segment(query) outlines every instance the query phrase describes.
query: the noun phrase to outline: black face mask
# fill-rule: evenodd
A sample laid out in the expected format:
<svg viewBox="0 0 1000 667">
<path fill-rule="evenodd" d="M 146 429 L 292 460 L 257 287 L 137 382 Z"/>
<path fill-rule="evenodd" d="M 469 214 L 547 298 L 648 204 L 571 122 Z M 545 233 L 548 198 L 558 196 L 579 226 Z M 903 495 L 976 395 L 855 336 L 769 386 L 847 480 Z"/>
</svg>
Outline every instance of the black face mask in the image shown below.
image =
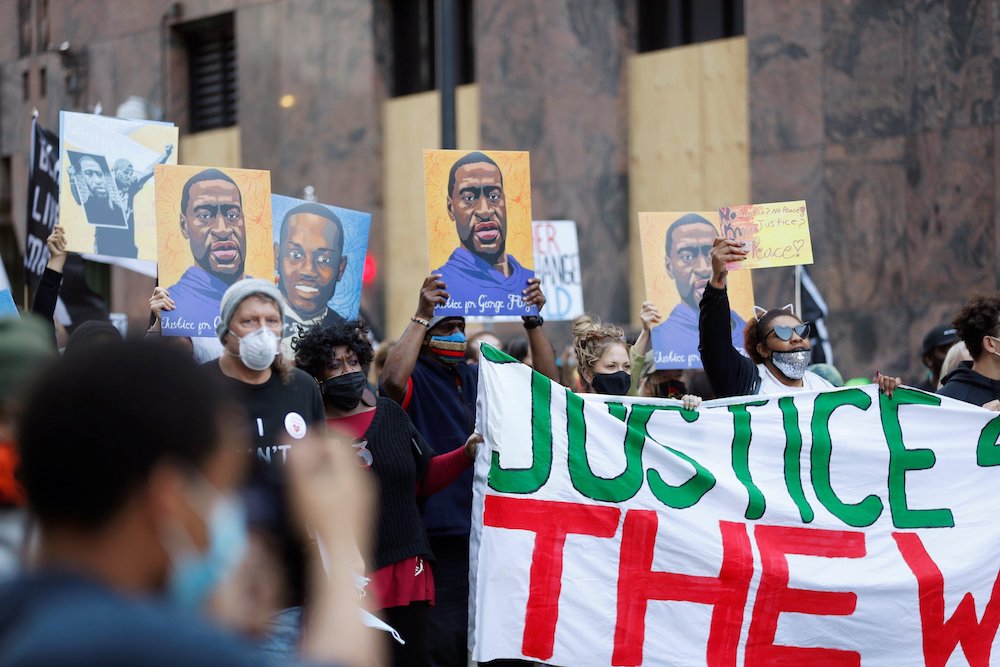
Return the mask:
<svg viewBox="0 0 1000 667">
<path fill-rule="evenodd" d="M 628 393 L 631 383 L 631 374 L 623 370 L 617 372 L 604 374 L 600 373 L 595 373 L 591 383 L 595 391 L 601 394 L 623 396 Z"/>
<path fill-rule="evenodd" d="M 344 410 L 354 409 L 360 402 L 364 391 L 367 386 L 367 380 L 363 371 L 355 371 L 322 381 L 321 386 L 322 394 L 325 400 L 335 407 Z"/>
</svg>

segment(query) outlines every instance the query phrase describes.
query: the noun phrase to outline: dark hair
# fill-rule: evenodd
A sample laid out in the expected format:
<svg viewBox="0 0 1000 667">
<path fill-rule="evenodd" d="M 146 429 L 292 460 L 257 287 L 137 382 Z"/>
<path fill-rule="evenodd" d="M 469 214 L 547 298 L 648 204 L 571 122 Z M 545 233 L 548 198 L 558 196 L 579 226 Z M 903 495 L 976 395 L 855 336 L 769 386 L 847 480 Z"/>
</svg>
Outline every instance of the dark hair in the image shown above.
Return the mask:
<svg viewBox="0 0 1000 667">
<path fill-rule="evenodd" d="M 236 409 L 225 387 L 207 371 L 197 366 L 191 356 L 167 346 L 144 342 L 126 342 L 92 347 L 88 354 L 66 356 L 41 377 L 27 399 L 20 426 L 18 440 L 21 458 L 20 472 L 30 508 L 44 525 L 68 525 L 91 529 L 105 525 L 144 484 L 156 466 L 170 462 L 198 469 L 220 445 L 222 411 Z"/>
<path fill-rule="evenodd" d="M 471 164 L 486 163 L 495 166 L 500 173 L 500 179 L 501 189 L 503 186 L 503 174 L 496 162 L 486 154 L 478 151 L 474 151 L 463 156 L 457 160 L 452 166 L 449 173 L 447 196 L 451 197 L 456 181 L 456 174 L 458 169 L 463 166 Z"/>
<path fill-rule="evenodd" d="M 673 234 L 676 229 L 680 227 L 692 224 L 706 224 L 715 231 L 715 227 L 712 223 L 702 216 L 695 213 L 688 213 L 683 216 L 672 223 L 667 230 L 665 240 L 665 255 L 669 257 L 673 244 Z"/>
<path fill-rule="evenodd" d="M 746 323 L 743 334 L 745 350 L 755 364 L 763 363 L 764 359 L 757 350 L 757 345 L 763 343 L 771 328 L 771 321 L 780 316 L 790 316 L 801 322 L 803 321 L 789 310 L 781 309 L 771 309 L 759 318 L 752 318 Z"/>
<path fill-rule="evenodd" d="M 289 221 L 293 216 L 300 214 L 309 214 L 324 218 L 332 222 L 338 230 L 338 252 L 342 257 L 344 242 L 344 231 L 342 222 L 330 208 L 324 205 L 313 202 L 306 202 L 295 207 L 288 211 L 283 217 L 279 237 L 279 243 L 283 244 L 287 237 L 290 228 Z"/>
<path fill-rule="evenodd" d="M 240 195 L 240 200 L 242 204 L 242 194 L 237 183 L 229 176 L 219 169 L 214 168 L 210 168 L 202 171 L 189 178 L 183 187 L 181 199 L 181 213 L 185 216 L 190 198 L 190 190 L 193 185 L 200 182 L 215 180 L 220 180 L 228 182 L 235 186 Z"/>
<path fill-rule="evenodd" d="M 997 336 L 1000 329 L 1000 293 L 986 295 L 978 295 L 972 298 L 964 304 L 953 322 L 959 336 L 966 346 L 973 359 L 978 359 L 983 352 L 983 345 L 982 340 L 985 335 Z"/>
<path fill-rule="evenodd" d="M 345 346 L 356 355 L 361 366 L 367 368 L 374 358 L 374 353 L 368 337 L 368 328 L 361 320 L 355 320 L 324 326 L 317 326 L 305 331 L 301 329 L 299 336 L 292 341 L 291 346 L 295 353 L 295 364 L 316 379 L 329 367 L 333 348 L 339 346 Z"/>
<path fill-rule="evenodd" d="M 523 336 L 512 339 L 506 346 L 505 352 L 522 363 L 527 358 L 529 350 L 529 344 L 527 338 Z"/>
</svg>

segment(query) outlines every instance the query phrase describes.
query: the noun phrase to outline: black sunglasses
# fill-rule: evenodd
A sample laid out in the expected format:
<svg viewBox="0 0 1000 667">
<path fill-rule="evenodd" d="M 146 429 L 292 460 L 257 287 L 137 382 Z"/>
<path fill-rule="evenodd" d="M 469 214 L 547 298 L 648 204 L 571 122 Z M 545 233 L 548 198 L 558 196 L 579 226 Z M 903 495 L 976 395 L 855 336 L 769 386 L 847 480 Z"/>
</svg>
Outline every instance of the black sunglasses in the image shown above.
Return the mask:
<svg viewBox="0 0 1000 667">
<path fill-rule="evenodd" d="M 765 337 L 765 339 L 773 333 L 781 340 L 787 342 L 792 338 L 793 333 L 804 339 L 808 338 L 810 327 L 810 323 L 803 323 L 793 327 L 787 326 L 775 326 Z"/>
</svg>

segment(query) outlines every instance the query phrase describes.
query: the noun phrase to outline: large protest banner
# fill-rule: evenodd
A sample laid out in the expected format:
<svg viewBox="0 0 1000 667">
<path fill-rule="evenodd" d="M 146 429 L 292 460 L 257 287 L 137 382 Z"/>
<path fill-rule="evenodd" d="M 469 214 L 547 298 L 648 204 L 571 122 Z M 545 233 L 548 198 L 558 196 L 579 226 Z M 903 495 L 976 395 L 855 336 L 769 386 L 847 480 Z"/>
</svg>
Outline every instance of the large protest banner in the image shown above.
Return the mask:
<svg viewBox="0 0 1000 667">
<path fill-rule="evenodd" d="M 1000 475 L 1000 415 L 964 403 L 910 389 L 899 389 L 890 400 L 872 386 L 781 396 L 756 396 L 706 403 L 695 413 L 667 400 L 578 396 L 485 345 L 480 374 L 478 428 L 486 440 L 477 458 L 471 555 L 470 642 L 474 661 L 522 657 L 560 666 L 655 665 L 866 665 L 989 665 L 1000 621 L 1000 524 L 1000 497 L 993 490 Z"/>
<path fill-rule="evenodd" d="M 26 281 L 32 288 L 36 287 L 49 259 L 49 254 L 46 244 L 49 235 L 59 218 L 59 193 L 60 163 L 59 141 L 57 136 L 51 132 L 42 128 L 35 117 L 32 122 L 32 140 L 30 152 L 28 191 L 29 214 L 27 220 L 27 232 L 24 264 Z"/>
</svg>

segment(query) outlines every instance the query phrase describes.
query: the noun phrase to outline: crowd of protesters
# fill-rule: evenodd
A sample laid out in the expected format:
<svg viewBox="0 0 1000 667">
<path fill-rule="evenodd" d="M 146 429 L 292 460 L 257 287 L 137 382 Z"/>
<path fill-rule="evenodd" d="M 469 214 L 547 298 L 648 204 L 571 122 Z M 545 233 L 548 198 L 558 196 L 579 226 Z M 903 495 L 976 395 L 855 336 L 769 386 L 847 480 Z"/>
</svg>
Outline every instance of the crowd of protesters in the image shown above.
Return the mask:
<svg viewBox="0 0 1000 667">
<path fill-rule="evenodd" d="M 523 317 L 523 333 L 506 340 L 487 330 L 467 337 L 464 317 L 434 316 L 434 307 L 449 300 L 448 287 L 436 273 L 423 280 L 409 325 L 394 342 L 375 343 L 363 321 L 337 322 L 299 331 L 287 357 L 281 344 L 285 302 L 273 282 L 246 278 L 231 285 L 221 300 L 217 338 L 210 344 L 159 335 L 159 312 L 174 308 L 169 292 L 158 286 L 150 299 L 150 327 L 143 341 L 125 341 L 110 323 L 81 323 L 61 346 L 50 327 L 66 254 L 63 233 L 57 228 L 49 240 L 50 258 L 30 315 L 0 323 L 0 665 L 223 665 L 284 664 L 466 666 L 473 465 L 482 438 L 475 432 L 480 346 L 487 343 L 578 392 L 676 399 L 692 411 L 705 399 L 829 389 L 844 383 L 835 368 L 811 366 L 810 324 L 788 309 L 762 310 L 745 324 L 742 351 L 732 347 L 726 266 L 746 257 L 740 244 L 717 238 L 711 252 L 712 274 L 700 303 L 699 334 L 703 371 L 655 368 L 649 333 L 663 318 L 653 303 L 642 304 L 642 329 L 631 345 L 623 328 L 586 314 L 573 321 L 573 343 L 557 357 L 540 316 Z M 922 350 L 928 377 L 920 388 L 994 410 L 1000 408 L 1000 294 L 968 300 L 953 321 L 929 331 Z M 534 277 L 524 285 L 523 299 L 544 314 L 544 286 Z M 902 380 L 876 373 L 879 389 L 891 396 Z"/>
</svg>

